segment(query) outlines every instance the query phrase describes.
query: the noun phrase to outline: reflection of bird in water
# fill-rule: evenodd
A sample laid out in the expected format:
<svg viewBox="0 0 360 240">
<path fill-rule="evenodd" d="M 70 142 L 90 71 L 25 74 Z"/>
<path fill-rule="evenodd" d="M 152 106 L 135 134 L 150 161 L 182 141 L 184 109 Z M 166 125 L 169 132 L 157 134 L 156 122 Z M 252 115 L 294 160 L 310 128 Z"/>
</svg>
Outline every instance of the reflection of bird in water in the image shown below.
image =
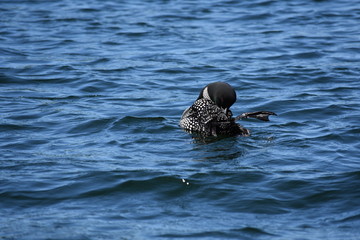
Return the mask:
<svg viewBox="0 0 360 240">
<path fill-rule="evenodd" d="M 182 115 L 180 122 L 180 126 L 185 130 L 192 133 L 195 132 L 205 136 L 217 136 L 221 135 L 234 136 L 239 135 L 246 136 L 250 136 L 250 131 L 239 124 L 236 121 L 243 118 L 256 118 L 265 121 L 269 121 L 269 115 L 277 115 L 272 112 L 262 111 L 258 112 L 244 113 L 233 119 L 233 114 L 229 108 L 236 102 L 236 93 L 232 87 L 228 84 L 223 82 L 215 82 L 208 85 L 202 89 L 197 100 L 193 104 L 193 105 L 186 109 Z"/>
</svg>

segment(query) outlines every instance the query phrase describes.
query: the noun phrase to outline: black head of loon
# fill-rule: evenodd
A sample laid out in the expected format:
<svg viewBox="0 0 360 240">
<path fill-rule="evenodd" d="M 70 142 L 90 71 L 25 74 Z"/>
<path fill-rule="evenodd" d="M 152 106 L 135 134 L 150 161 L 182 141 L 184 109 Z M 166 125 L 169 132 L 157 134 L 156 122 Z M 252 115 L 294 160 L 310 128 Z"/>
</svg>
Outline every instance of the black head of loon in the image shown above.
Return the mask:
<svg viewBox="0 0 360 240">
<path fill-rule="evenodd" d="M 236 99 L 236 93 L 234 89 L 227 83 L 223 82 L 215 82 L 209 84 L 203 88 L 197 100 L 204 98 L 212 101 L 219 107 L 223 109 L 227 112 L 231 106 L 235 103 Z"/>
</svg>

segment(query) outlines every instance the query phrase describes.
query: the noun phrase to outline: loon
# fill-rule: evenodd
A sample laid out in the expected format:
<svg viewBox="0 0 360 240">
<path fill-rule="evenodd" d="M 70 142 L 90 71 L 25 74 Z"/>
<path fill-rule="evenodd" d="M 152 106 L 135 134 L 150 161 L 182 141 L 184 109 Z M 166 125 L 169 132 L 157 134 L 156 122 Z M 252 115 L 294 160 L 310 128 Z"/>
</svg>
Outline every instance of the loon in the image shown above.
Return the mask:
<svg viewBox="0 0 360 240">
<path fill-rule="evenodd" d="M 250 136 L 250 131 L 236 122 L 237 120 L 250 117 L 259 119 L 265 121 L 269 121 L 269 115 L 276 115 L 275 113 L 266 111 L 244 113 L 234 118 L 230 107 L 236 102 L 236 92 L 228 83 L 222 82 L 215 82 L 209 84 L 202 89 L 196 101 L 183 112 L 180 122 L 180 127 L 191 133 L 198 133 L 204 136 L 217 136 L 221 135 L 234 136 L 238 135 L 245 136 Z"/>
</svg>

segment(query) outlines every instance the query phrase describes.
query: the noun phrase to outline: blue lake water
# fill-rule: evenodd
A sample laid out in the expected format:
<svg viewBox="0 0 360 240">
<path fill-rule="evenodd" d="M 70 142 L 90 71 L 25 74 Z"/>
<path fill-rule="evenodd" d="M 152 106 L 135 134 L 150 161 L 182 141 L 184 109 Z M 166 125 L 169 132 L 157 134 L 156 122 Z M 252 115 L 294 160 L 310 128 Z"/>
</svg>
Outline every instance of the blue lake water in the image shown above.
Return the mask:
<svg viewBox="0 0 360 240">
<path fill-rule="evenodd" d="M 331 0 L 327 1 L 296 0 L 292 1 L 164 0 L 89 0 L 0 0 L 0 239 L 285 239 L 289 240 L 320 239 L 360 239 L 360 1 Z M 252 132 L 252 136 L 202 139 L 185 132 L 177 126 L 183 110 L 192 104 L 204 86 L 213 81 L 226 81 L 235 88 L 238 98 L 232 109 L 235 116 L 244 112 L 266 110 L 278 113 L 270 122 L 244 120 L 240 123 Z"/>
</svg>

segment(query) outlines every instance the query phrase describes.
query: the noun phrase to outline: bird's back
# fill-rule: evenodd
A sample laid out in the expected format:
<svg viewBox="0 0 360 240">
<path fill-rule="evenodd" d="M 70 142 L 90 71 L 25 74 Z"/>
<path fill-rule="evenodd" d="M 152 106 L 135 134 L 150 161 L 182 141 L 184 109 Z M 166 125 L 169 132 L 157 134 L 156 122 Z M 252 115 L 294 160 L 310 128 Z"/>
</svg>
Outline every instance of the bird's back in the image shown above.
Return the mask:
<svg viewBox="0 0 360 240">
<path fill-rule="evenodd" d="M 232 112 L 229 110 L 226 112 L 209 99 L 201 98 L 194 102 L 194 104 L 184 111 L 180 121 L 180 126 L 186 130 L 190 132 L 196 132 L 206 136 L 231 135 L 241 135 L 248 136 L 250 132 L 235 122 L 235 120 L 232 116 Z"/>
</svg>

